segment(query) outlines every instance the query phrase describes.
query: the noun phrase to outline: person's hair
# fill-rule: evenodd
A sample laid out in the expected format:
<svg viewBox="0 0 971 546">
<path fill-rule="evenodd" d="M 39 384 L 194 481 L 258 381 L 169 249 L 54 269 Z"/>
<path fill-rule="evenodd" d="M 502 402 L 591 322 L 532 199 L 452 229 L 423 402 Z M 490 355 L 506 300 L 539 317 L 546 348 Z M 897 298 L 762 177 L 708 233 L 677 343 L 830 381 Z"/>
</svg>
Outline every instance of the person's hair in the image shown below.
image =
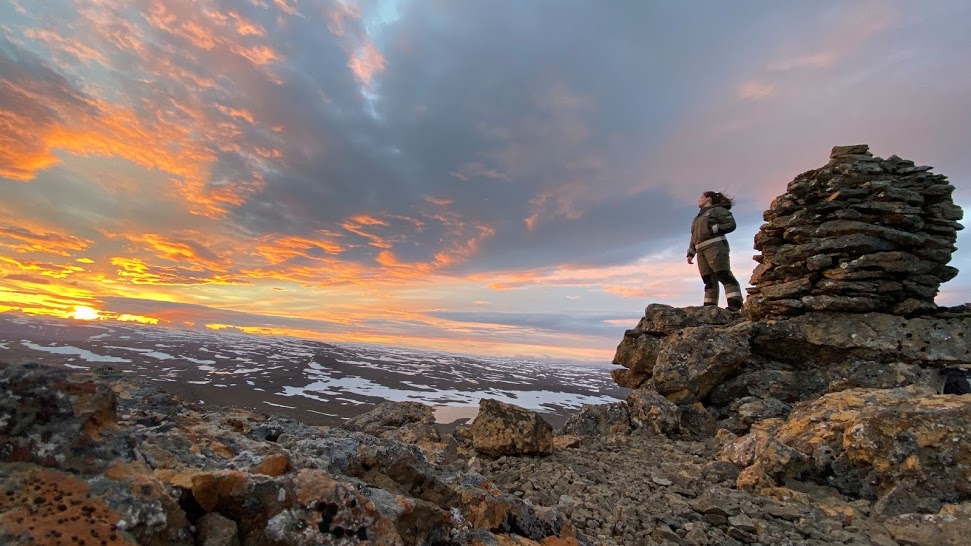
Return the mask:
<svg viewBox="0 0 971 546">
<path fill-rule="evenodd" d="M 725 195 L 719 192 L 711 191 L 706 191 L 702 194 L 706 197 L 710 198 L 712 206 L 719 206 L 728 209 L 730 209 L 734 203 L 734 198 Z"/>
</svg>

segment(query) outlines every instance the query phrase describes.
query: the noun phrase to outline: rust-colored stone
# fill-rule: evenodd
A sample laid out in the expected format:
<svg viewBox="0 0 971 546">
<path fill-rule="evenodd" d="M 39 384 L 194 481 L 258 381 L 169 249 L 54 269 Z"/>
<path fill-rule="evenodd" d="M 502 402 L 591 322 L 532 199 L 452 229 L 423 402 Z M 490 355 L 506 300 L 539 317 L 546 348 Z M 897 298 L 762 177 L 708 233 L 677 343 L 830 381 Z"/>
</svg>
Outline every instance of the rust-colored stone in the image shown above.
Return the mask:
<svg viewBox="0 0 971 546">
<path fill-rule="evenodd" d="M 14 494 L 0 495 L 0 543 L 26 538 L 29 544 L 59 545 L 78 544 L 82 539 L 88 541 L 95 539 L 94 543 L 109 546 L 137 545 L 136 541 L 116 526 L 122 519 L 121 515 L 107 506 L 100 500 L 91 496 L 88 484 L 69 474 L 22 464 L 20 473 L 14 473 L 2 483 L 1 487 Z"/>
<path fill-rule="evenodd" d="M 271 476 L 280 476 L 286 473 L 290 467 L 290 460 L 288 456 L 284 454 L 271 454 L 264 458 L 262 462 L 251 469 L 251 473 L 256 474 L 261 474 Z"/>
</svg>

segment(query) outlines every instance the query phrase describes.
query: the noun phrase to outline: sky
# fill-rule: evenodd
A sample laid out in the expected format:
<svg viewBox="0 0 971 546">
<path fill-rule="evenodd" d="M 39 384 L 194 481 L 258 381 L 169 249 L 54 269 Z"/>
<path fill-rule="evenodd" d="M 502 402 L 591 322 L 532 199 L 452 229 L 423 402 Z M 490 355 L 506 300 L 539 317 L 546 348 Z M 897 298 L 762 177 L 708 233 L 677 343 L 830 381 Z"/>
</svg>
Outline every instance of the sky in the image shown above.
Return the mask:
<svg viewBox="0 0 971 546">
<path fill-rule="evenodd" d="M 752 244 L 763 212 L 797 174 L 826 164 L 832 146 L 865 143 L 879 157 L 901 156 L 949 177 L 959 206 L 971 206 L 971 32 L 971 2 L 955 1 L 673 2 L 546 0 L 46 0 L 0 0 L 0 312 L 143 322 L 178 328 L 208 328 L 492 355 L 609 362 L 626 329 L 634 326 L 648 304 L 700 305 L 703 289 L 695 266 L 684 262 L 689 226 L 701 191 L 722 191 L 736 197 L 737 230 L 731 236 L 733 270 L 744 284 L 754 267 Z M 952 264 L 964 272 L 941 287 L 938 303 L 952 306 L 971 300 L 971 236 L 961 231 Z"/>
</svg>

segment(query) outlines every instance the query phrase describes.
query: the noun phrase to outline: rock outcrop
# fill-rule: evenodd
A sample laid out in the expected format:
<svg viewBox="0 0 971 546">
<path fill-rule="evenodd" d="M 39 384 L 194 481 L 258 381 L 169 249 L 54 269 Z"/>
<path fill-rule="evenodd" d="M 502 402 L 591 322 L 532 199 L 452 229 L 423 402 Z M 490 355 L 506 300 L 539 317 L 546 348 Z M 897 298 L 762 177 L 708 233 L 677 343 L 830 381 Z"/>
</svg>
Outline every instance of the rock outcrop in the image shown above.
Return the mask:
<svg viewBox="0 0 971 546">
<path fill-rule="evenodd" d="M 635 328 L 626 332 L 613 361 L 624 368 L 612 372 L 616 383 L 634 390 L 625 402 L 633 429 L 677 439 L 708 439 L 722 446 L 716 458 L 737 467 L 736 488 L 771 495 L 790 482 L 813 483 L 834 489 L 843 500 L 867 502 L 870 515 L 902 521 L 938 522 L 933 536 L 945 543 L 960 536 L 949 515 L 921 519 L 914 514 L 937 515 L 950 503 L 971 502 L 971 398 L 967 379 L 971 374 L 971 305 L 940 309 L 933 301 L 940 285 L 958 274 L 949 264 L 963 211 L 951 202 L 952 187 L 944 177 L 899 158 L 875 159 L 864 145 L 834 148 L 828 166 L 799 175 L 765 213 L 766 222 L 754 241 L 761 254 L 742 316 L 714 307 L 678 309 L 653 303 Z M 899 536 L 923 536 L 910 529 Z"/>
<path fill-rule="evenodd" d="M 278 545 L 532 544 L 561 545 L 590 544 L 561 514 L 550 508 L 535 507 L 501 490 L 456 458 L 463 439 L 444 440 L 426 418 L 432 410 L 426 406 L 385 406 L 352 422 L 348 428 L 370 431 L 319 428 L 242 410 L 205 413 L 143 382 L 106 376 L 100 377 L 30 364 L 0 368 L 0 492 L 0 542 L 12 546 L 40 544 L 182 545 L 207 544 Z M 402 430 L 435 456 L 430 458 L 417 446 L 394 438 Z"/>
<path fill-rule="evenodd" d="M 945 176 L 933 174 L 930 167 L 892 156 L 887 159 L 872 156 L 867 145 L 833 147 L 829 164 L 797 176 L 763 214 L 766 222 L 755 238 L 758 267 L 754 270 L 745 311 L 752 319 L 775 315 L 795 315 L 813 311 L 878 312 L 910 316 L 935 309 L 934 299 L 941 284 L 955 277 L 958 271 L 949 265 L 963 213 L 950 197 L 954 189 Z"/>
</svg>

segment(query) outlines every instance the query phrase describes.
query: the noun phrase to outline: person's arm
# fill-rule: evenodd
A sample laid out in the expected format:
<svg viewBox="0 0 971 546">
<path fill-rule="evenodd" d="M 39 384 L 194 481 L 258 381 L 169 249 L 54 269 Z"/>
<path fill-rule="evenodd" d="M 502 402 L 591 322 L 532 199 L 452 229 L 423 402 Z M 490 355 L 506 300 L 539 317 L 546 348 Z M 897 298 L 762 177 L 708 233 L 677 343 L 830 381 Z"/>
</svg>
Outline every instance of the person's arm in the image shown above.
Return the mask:
<svg viewBox="0 0 971 546">
<path fill-rule="evenodd" d="M 688 264 L 692 264 L 694 256 L 696 255 L 696 251 L 694 242 L 693 239 L 689 242 L 689 246 L 687 252 L 687 256 L 686 254 Z"/>
<path fill-rule="evenodd" d="M 712 211 L 710 217 L 710 229 L 712 234 L 716 236 L 733 232 L 737 226 L 734 218 L 731 212 L 727 209 L 719 207 Z"/>
</svg>

